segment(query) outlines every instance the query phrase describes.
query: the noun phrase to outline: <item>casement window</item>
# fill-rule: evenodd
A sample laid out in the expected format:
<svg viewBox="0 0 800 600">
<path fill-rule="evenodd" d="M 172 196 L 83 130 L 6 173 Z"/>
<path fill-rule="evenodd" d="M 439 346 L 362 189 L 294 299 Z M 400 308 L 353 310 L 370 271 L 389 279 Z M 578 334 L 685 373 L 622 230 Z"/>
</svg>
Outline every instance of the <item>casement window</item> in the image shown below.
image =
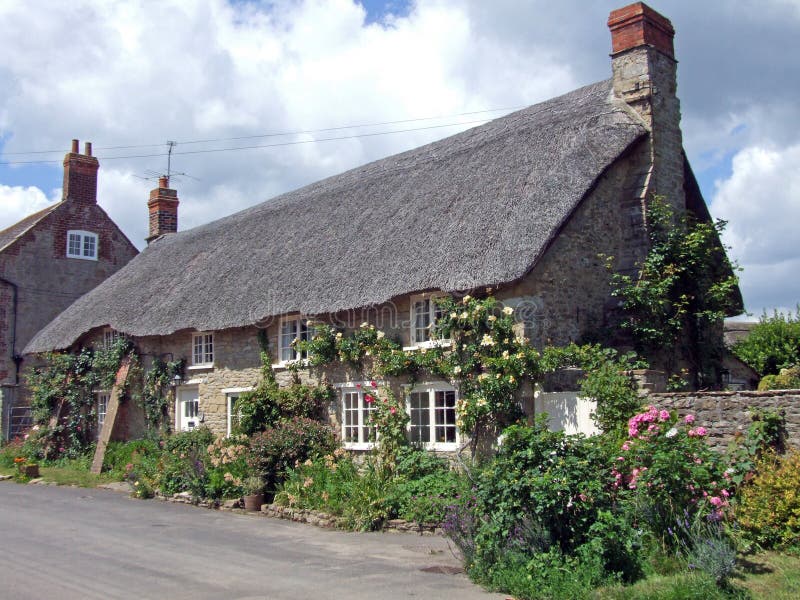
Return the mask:
<svg viewBox="0 0 800 600">
<path fill-rule="evenodd" d="M 241 395 L 246 392 L 252 391 L 253 387 L 244 387 L 240 388 L 229 388 L 221 390 L 226 396 L 227 416 L 227 435 L 230 436 L 235 429 L 239 426 L 241 418 L 241 407 L 238 402 Z"/>
<path fill-rule="evenodd" d="M 456 424 L 456 409 L 457 393 L 456 389 L 445 383 L 418 385 L 409 389 L 406 396 L 407 411 L 410 417 L 409 428 L 409 437 L 412 444 L 416 444 L 426 448 L 437 450 L 451 450 L 456 448 L 459 440 L 459 436 Z"/>
<path fill-rule="evenodd" d="M 99 434 L 104 424 L 108 408 L 108 404 L 110 399 L 110 392 L 101 391 L 96 393 L 97 427 L 97 433 Z"/>
<path fill-rule="evenodd" d="M 237 428 L 240 422 L 241 414 L 241 407 L 236 405 L 239 399 L 239 394 L 227 394 L 227 435 L 230 436 L 233 430 Z"/>
<path fill-rule="evenodd" d="M 67 232 L 67 241 L 66 256 L 70 258 L 76 258 L 90 260 L 97 260 L 98 256 L 98 235 L 91 232 L 76 230 L 71 230 Z"/>
<path fill-rule="evenodd" d="M 192 335 L 192 366 L 199 367 L 209 367 L 213 366 L 214 358 L 214 345 L 212 333 L 200 333 Z"/>
<path fill-rule="evenodd" d="M 428 346 L 444 342 L 444 340 L 436 339 L 433 332 L 435 321 L 443 315 L 443 309 L 437 304 L 436 299 L 443 296 L 440 294 L 424 294 L 411 297 L 410 320 L 410 338 L 411 346 Z"/>
<path fill-rule="evenodd" d="M 279 346 L 279 360 L 281 364 L 292 361 L 299 360 L 304 360 L 308 358 L 307 352 L 301 351 L 293 346 L 294 340 L 303 341 L 309 341 L 313 338 L 314 332 L 313 326 L 309 326 L 308 318 L 298 317 L 291 318 L 283 318 L 280 323 Z"/>
<path fill-rule="evenodd" d="M 121 333 L 111 328 L 106 328 L 103 332 L 103 349 L 109 349 L 120 339 L 124 337 Z"/>
<path fill-rule="evenodd" d="M 374 410 L 374 392 L 371 387 L 360 384 L 355 384 L 351 386 L 341 386 L 340 393 L 342 410 L 341 419 L 341 429 L 344 446 L 349 449 L 371 449 L 376 438 L 376 429 L 371 422 L 371 414 Z"/>
</svg>

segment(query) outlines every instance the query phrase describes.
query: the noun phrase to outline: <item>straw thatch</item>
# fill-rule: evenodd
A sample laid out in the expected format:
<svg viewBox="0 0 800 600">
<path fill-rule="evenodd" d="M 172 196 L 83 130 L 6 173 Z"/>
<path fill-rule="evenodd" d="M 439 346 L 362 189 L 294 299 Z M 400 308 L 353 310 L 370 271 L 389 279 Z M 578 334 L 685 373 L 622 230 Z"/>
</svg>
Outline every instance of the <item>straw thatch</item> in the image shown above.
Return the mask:
<svg viewBox="0 0 800 600">
<path fill-rule="evenodd" d="M 432 289 L 451 291 L 515 281 L 531 269 L 561 226 L 607 167 L 646 132 L 645 128 L 613 94 L 608 80 L 523 110 L 443 140 L 345 172 L 203 226 L 158 239 L 129 264 L 71 306 L 32 340 L 25 352 L 65 348 L 91 329 L 107 325 L 133 336 L 164 335 L 182 329 L 215 330 L 252 324 L 266 317 L 298 311 L 310 315 L 373 305 L 410 292 Z"/>
</svg>

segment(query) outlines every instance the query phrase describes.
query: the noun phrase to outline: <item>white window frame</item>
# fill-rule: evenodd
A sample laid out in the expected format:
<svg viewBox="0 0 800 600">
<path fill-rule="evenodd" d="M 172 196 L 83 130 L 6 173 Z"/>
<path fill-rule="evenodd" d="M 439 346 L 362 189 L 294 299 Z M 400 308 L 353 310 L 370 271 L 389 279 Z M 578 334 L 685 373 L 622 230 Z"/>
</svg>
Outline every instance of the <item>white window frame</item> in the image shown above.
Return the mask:
<svg viewBox="0 0 800 600">
<path fill-rule="evenodd" d="M 66 257 L 73 258 L 98 261 L 99 239 L 98 234 L 91 232 L 80 230 L 68 230 L 66 238 Z M 73 241 L 77 241 L 77 252 L 73 247 Z"/>
<path fill-rule="evenodd" d="M 375 439 L 370 439 L 370 435 L 375 435 L 374 426 L 369 426 L 369 412 L 374 409 L 365 401 L 364 396 L 370 394 L 376 397 L 376 389 L 368 382 L 350 382 L 333 385 L 338 389 L 341 408 L 340 415 L 340 429 L 343 446 L 347 449 L 354 450 L 372 450 L 375 445 Z M 354 394 L 357 400 L 357 405 L 355 409 L 347 409 L 346 395 L 352 399 Z M 354 422 L 347 422 L 347 411 L 355 412 L 356 418 Z M 358 438 L 352 441 L 348 439 L 354 427 Z"/>
<path fill-rule="evenodd" d="M 233 415 L 234 411 L 233 410 L 235 403 L 242 394 L 253 390 L 253 387 L 243 387 L 239 388 L 228 388 L 221 390 L 226 396 L 227 430 L 227 436 L 230 436 L 232 432 L 234 421 Z M 241 415 L 240 409 L 237 414 L 237 419 L 240 419 Z"/>
<path fill-rule="evenodd" d="M 192 333 L 192 344 L 191 351 L 192 363 L 189 368 L 208 368 L 213 367 L 214 361 L 214 334 L 209 332 Z"/>
<path fill-rule="evenodd" d="M 111 392 L 102 390 L 95 392 L 96 397 L 97 417 L 97 435 L 99 436 L 102 429 L 106 417 L 111 396 Z"/>
<path fill-rule="evenodd" d="M 424 449 L 437 451 L 456 451 L 462 441 L 457 425 L 457 416 L 456 407 L 458 403 L 459 396 L 457 388 L 446 382 L 423 382 L 412 386 L 405 386 L 406 411 L 409 417 L 409 423 L 407 428 L 409 440 L 413 443 L 420 443 Z M 428 441 L 416 440 L 413 435 L 415 426 L 413 420 L 412 401 L 411 394 L 427 394 L 427 407 L 423 410 L 427 411 L 427 426 L 429 430 Z M 451 407 L 436 407 L 436 393 L 453 394 L 452 423 L 445 421 L 441 422 L 440 412 L 448 411 Z M 455 433 L 455 438 L 452 442 L 436 440 L 437 428 L 452 428 Z"/>
<path fill-rule="evenodd" d="M 434 338 L 431 335 L 431 331 L 435 322 L 443 313 L 442 309 L 434 302 L 437 299 L 445 297 L 444 293 L 425 293 L 411 296 L 409 302 L 409 334 L 410 346 L 404 348 L 404 350 L 413 350 L 421 348 L 427 348 L 450 345 L 451 340 Z M 425 329 L 429 332 L 420 336 L 418 324 L 418 304 L 426 301 L 428 302 L 428 307 L 426 317 L 429 323 Z"/>
<path fill-rule="evenodd" d="M 306 361 L 308 358 L 308 354 L 293 347 L 292 343 L 295 339 L 303 341 L 308 341 L 313 338 L 314 327 L 308 325 L 309 321 L 307 317 L 295 315 L 296 316 L 283 317 L 279 320 L 278 337 L 278 362 L 276 366 L 284 367 L 289 363 L 297 361 Z M 291 326 L 291 331 L 285 334 L 283 329 L 287 326 Z"/>
</svg>

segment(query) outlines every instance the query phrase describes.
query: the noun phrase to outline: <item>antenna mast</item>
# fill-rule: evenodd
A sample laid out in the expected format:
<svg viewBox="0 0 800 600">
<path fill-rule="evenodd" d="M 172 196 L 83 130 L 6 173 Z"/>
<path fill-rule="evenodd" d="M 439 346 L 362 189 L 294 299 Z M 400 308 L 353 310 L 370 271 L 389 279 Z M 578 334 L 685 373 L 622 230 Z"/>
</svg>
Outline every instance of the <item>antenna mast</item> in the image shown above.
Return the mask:
<svg viewBox="0 0 800 600">
<path fill-rule="evenodd" d="M 166 177 L 167 179 L 167 184 L 169 184 L 171 173 L 171 156 L 173 149 L 178 143 L 174 141 L 167 141 L 168 151 L 168 161 Z"/>
</svg>

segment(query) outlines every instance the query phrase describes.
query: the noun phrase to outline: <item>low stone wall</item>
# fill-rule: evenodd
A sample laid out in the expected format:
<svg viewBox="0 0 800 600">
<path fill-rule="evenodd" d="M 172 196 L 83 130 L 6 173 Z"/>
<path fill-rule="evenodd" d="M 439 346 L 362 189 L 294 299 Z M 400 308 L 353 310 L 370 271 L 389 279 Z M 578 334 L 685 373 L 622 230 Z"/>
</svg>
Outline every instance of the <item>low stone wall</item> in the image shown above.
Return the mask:
<svg viewBox="0 0 800 600">
<path fill-rule="evenodd" d="M 323 512 L 306 509 L 298 509 L 271 504 L 263 504 L 261 512 L 271 517 L 306 523 L 325 528 L 339 528 L 343 526 L 343 522 L 341 518 Z M 386 532 L 411 533 L 422 535 L 443 535 L 441 528 L 433 524 L 420 524 L 399 519 L 392 519 L 383 524 L 382 530 Z"/>
<path fill-rule="evenodd" d="M 692 412 L 696 418 L 696 425 L 706 427 L 709 431 L 709 441 L 716 449 L 725 449 L 736 436 L 745 434 L 752 421 L 752 410 L 775 411 L 784 417 L 787 446 L 800 447 L 800 390 L 774 390 L 768 391 L 685 392 L 681 393 L 652 393 L 647 395 L 647 401 L 658 407 L 676 411 L 681 417 Z"/>
</svg>

